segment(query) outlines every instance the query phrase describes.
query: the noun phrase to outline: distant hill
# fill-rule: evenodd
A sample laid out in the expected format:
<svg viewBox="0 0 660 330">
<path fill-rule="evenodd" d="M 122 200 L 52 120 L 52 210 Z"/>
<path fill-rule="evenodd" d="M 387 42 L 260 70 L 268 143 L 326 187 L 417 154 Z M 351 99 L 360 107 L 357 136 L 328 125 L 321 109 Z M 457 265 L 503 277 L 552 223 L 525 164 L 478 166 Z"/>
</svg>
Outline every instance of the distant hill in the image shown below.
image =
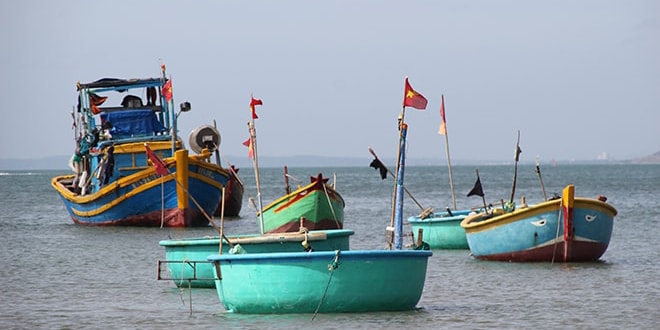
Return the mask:
<svg viewBox="0 0 660 330">
<path fill-rule="evenodd" d="M 660 164 L 660 151 L 657 152 L 651 155 L 644 157 L 631 160 L 632 163 L 641 163 L 656 164 Z"/>
</svg>

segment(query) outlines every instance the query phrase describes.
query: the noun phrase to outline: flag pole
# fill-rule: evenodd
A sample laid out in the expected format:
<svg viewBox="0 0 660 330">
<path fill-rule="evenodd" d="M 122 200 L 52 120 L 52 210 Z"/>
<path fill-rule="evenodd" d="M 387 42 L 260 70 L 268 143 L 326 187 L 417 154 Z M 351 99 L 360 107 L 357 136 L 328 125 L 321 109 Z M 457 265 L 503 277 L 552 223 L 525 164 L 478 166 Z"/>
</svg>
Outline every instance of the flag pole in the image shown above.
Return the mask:
<svg viewBox="0 0 660 330">
<path fill-rule="evenodd" d="M 516 148 L 515 155 L 514 170 L 514 174 L 511 194 L 509 202 L 512 203 L 514 198 L 517 178 L 517 170 L 519 158 L 519 154 L 522 152 L 519 146 L 520 138 L 520 132 L 518 129 Z"/>
<path fill-rule="evenodd" d="M 256 141 L 256 129 L 254 125 L 254 119 L 251 119 L 248 123 L 249 130 L 250 134 L 250 142 L 252 147 L 253 155 L 253 165 L 255 174 L 255 178 L 257 190 L 257 195 L 259 218 L 260 232 L 263 236 L 264 232 L 263 207 L 261 195 L 260 179 L 259 172 L 258 159 L 258 155 Z"/>
<path fill-rule="evenodd" d="M 399 179 L 399 160 L 401 157 L 401 142 L 403 138 L 403 132 L 402 128 L 405 124 L 404 120 L 405 114 L 405 105 L 402 106 L 402 111 L 398 119 L 398 123 L 397 124 L 399 132 L 399 136 L 397 152 L 397 164 L 395 168 L 394 185 L 393 190 L 394 190 L 392 198 L 391 223 L 390 225 L 393 229 L 395 223 L 396 195 L 397 187 L 397 183 Z M 404 101 L 405 99 L 405 91 L 404 93 Z"/>
<path fill-rule="evenodd" d="M 403 138 L 403 132 L 402 128 L 405 123 L 405 114 L 406 102 L 405 102 L 409 89 L 408 77 L 406 75 L 404 86 L 404 95 L 402 103 L 402 110 L 399 116 L 397 124 L 397 128 L 399 132 L 399 136 L 397 152 L 397 163 L 395 167 L 395 171 L 393 193 L 392 199 L 391 222 L 390 227 L 394 227 L 395 223 L 396 193 L 396 185 L 398 181 L 399 165 L 399 160 L 401 156 L 401 142 Z"/>
<path fill-rule="evenodd" d="M 541 174 L 539 159 L 539 156 L 536 156 L 536 172 L 540 182 L 544 198 L 544 201 L 547 201 L 547 197 L 544 185 Z"/>
<path fill-rule="evenodd" d="M 444 103 L 444 95 L 442 95 L 441 112 L 442 121 L 441 128 L 439 133 L 445 136 L 446 147 L 446 151 L 448 166 L 448 171 L 450 183 L 450 187 L 452 195 L 453 207 L 455 210 L 457 209 L 455 193 L 453 182 L 453 178 L 451 164 L 449 146 L 448 137 L 448 133 L 446 125 Z"/>
</svg>

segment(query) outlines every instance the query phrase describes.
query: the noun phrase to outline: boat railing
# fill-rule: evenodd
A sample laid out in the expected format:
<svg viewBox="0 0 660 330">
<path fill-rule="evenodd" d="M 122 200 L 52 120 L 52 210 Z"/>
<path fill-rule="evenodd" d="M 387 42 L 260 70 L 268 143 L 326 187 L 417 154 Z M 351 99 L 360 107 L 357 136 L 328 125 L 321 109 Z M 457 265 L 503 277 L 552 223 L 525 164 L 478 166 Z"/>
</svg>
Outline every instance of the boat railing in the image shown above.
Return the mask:
<svg viewBox="0 0 660 330">
<path fill-rule="evenodd" d="M 213 263 L 212 261 L 202 260 L 197 261 L 185 260 L 158 260 L 158 280 L 192 281 L 195 280 L 213 280 L 216 278 L 198 277 L 198 264 L 208 264 Z M 172 271 L 180 272 L 176 278 L 172 273 Z M 179 268 L 175 265 L 172 268 L 172 264 L 179 264 L 181 268 Z M 187 268 L 193 272 L 185 272 L 186 268 Z"/>
</svg>

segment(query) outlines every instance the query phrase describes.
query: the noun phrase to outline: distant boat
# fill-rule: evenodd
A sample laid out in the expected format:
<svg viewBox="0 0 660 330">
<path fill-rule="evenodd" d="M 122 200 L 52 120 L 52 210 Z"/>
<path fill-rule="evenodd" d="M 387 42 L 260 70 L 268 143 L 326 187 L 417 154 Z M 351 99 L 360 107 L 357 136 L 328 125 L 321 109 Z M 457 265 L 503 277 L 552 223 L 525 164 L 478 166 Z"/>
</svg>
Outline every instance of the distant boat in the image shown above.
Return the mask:
<svg viewBox="0 0 660 330">
<path fill-rule="evenodd" d="M 275 200 L 263 208 L 264 233 L 298 232 L 302 226 L 310 230 L 343 229 L 345 203 L 341 195 L 335 190 L 333 185 L 327 184 L 328 178 L 324 178 L 320 172 L 316 177 L 310 177 L 310 183 Z"/>
<path fill-rule="evenodd" d="M 57 191 L 74 222 L 83 225 L 106 226 L 153 226 L 176 227 L 208 226 L 210 214 L 214 212 L 222 195 L 222 187 L 227 184 L 230 175 L 224 168 L 210 162 L 212 149 L 204 148 L 199 155 L 190 155 L 175 134 L 178 114 L 172 107 L 171 80 L 166 78 L 164 65 L 162 68 L 162 76 L 158 78 L 132 79 L 105 78 L 89 83 L 78 83 L 78 106 L 72 114 L 74 121 L 74 134 L 77 140 L 76 150 L 70 165 L 75 174 L 55 176 L 50 185 Z M 100 106 L 108 100 L 113 100 L 119 94 L 125 94 L 119 106 Z M 180 105 L 183 112 L 190 110 L 190 103 L 185 102 Z M 145 104 L 140 96 L 147 96 Z"/>
<path fill-rule="evenodd" d="M 456 211 L 447 210 L 449 211 L 435 212 L 425 217 L 421 215 L 409 217 L 407 221 L 411 224 L 413 235 L 417 240 L 421 229 L 423 231 L 422 240 L 428 244 L 431 249 L 469 249 L 465 230 L 459 225 L 467 215 L 475 212 L 471 210 L 454 210 Z"/>
<path fill-rule="evenodd" d="M 206 259 L 210 255 L 218 253 L 221 245 L 223 254 L 238 253 L 247 253 L 298 252 L 308 250 L 321 251 L 350 250 L 349 238 L 355 231 L 345 229 L 333 230 L 311 231 L 307 233 L 281 233 L 260 235 L 256 234 L 230 236 L 220 244 L 220 237 L 203 237 L 163 240 L 158 243 L 164 247 L 166 260 L 158 263 L 166 267 L 159 267 L 159 279 L 172 279 L 178 287 L 215 288 L 213 264 Z"/>
<path fill-rule="evenodd" d="M 414 309 L 421 298 L 425 282 L 428 259 L 433 253 L 427 250 L 403 250 L 403 221 L 402 217 L 403 201 L 403 179 L 405 159 L 405 139 L 407 127 L 401 114 L 400 140 L 395 194 L 392 209 L 392 225 L 387 228 L 393 250 L 367 250 L 259 253 L 237 254 L 216 254 L 208 256 L 208 260 L 213 262 L 215 267 L 216 289 L 219 299 L 227 311 L 235 313 L 260 314 L 369 312 L 380 311 L 402 311 Z"/>
<path fill-rule="evenodd" d="M 609 244 L 617 211 L 614 207 L 604 201 L 603 197 L 597 199 L 574 197 L 574 186 L 570 185 L 563 190 L 562 198 L 550 200 L 531 206 L 522 206 L 509 213 L 500 208 L 488 213 L 481 213 L 467 216 L 460 225 L 466 230 L 468 243 L 472 256 L 478 259 L 521 262 L 545 261 L 570 262 L 594 261 L 599 259 L 606 250 Z"/>
</svg>

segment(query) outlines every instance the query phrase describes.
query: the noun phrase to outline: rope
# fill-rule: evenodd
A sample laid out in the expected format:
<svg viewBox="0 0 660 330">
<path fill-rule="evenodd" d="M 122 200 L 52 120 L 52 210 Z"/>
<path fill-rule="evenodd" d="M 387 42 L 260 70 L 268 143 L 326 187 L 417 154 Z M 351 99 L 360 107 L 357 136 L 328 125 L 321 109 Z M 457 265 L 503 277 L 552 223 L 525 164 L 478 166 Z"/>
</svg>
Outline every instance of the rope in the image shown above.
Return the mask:
<svg viewBox="0 0 660 330">
<path fill-rule="evenodd" d="M 558 216 L 556 234 L 555 241 L 553 249 L 553 254 L 551 262 L 551 264 L 553 264 L 555 260 L 557 244 L 557 240 L 559 236 L 560 220 L 562 220 L 563 216 L 562 217 L 563 212 L 562 207 L 561 208 L 563 201 L 563 197 L 561 198 L 559 202 L 559 212 Z"/>
<path fill-rule="evenodd" d="M 331 202 L 330 197 L 325 184 L 323 184 L 324 191 L 331 211 L 333 215 L 333 220 L 334 220 L 336 224 L 338 229 L 342 227 L 339 223 L 338 219 L 337 218 L 333 207 Z"/>
<path fill-rule="evenodd" d="M 313 321 L 318 313 L 319 310 L 325 298 L 335 270 L 338 268 L 339 264 L 340 249 L 335 251 L 335 256 L 332 262 L 328 266 L 328 270 L 330 271 L 330 275 L 325 289 L 323 293 L 322 297 L 313 315 L 312 320 Z"/>
</svg>

